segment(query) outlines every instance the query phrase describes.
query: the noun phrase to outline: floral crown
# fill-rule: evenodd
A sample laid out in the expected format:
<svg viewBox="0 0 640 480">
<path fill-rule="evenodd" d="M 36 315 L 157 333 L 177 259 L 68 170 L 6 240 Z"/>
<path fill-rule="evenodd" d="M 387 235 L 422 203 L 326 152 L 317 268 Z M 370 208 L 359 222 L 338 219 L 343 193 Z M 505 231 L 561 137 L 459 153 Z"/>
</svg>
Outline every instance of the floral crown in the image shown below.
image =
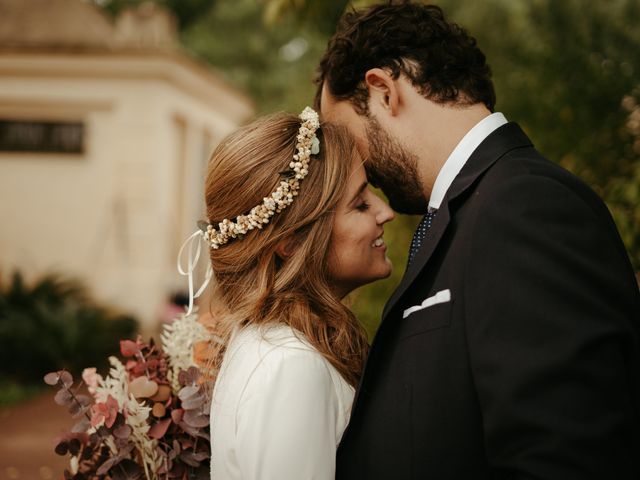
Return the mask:
<svg viewBox="0 0 640 480">
<path fill-rule="evenodd" d="M 217 249 L 231 240 L 243 236 L 248 232 L 257 228 L 262 229 L 265 224 L 269 223 L 270 219 L 275 213 L 279 213 L 292 203 L 300 188 L 300 181 L 307 176 L 310 156 L 319 153 L 320 144 L 316 132 L 320 126 L 318 114 L 311 107 L 306 107 L 299 116 L 302 122 L 297 135 L 296 151 L 288 169 L 279 173 L 283 178 L 275 191 L 268 197 L 263 198 L 262 203 L 251 209 L 249 213 L 237 217 L 233 220 L 225 219 L 218 223 L 217 228 L 205 221 L 197 222 L 203 237 L 212 249 Z"/>
</svg>

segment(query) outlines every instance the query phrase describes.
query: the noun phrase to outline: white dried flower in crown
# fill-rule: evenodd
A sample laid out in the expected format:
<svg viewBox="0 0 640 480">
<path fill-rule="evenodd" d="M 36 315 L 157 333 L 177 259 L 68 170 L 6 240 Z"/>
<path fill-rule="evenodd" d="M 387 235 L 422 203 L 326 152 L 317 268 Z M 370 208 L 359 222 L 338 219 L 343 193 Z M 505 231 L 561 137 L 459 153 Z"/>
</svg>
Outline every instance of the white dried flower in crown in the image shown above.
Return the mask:
<svg viewBox="0 0 640 480">
<path fill-rule="evenodd" d="M 319 116 L 312 108 L 306 107 L 299 116 L 302 122 L 297 134 L 297 143 L 295 149 L 296 153 L 289 165 L 289 170 L 283 172 L 287 179 L 280 182 L 279 186 L 269 197 L 265 197 L 261 204 L 251 209 L 247 215 L 240 215 L 233 221 L 225 219 L 218 223 L 217 228 L 207 222 L 199 222 L 199 226 L 202 232 L 202 236 L 212 249 L 217 249 L 233 238 L 244 235 L 255 228 L 262 229 L 265 224 L 269 223 L 271 216 L 282 211 L 293 202 L 293 198 L 297 196 L 300 188 L 300 181 L 307 176 L 310 156 L 319 153 L 320 143 L 315 131 L 320 127 Z"/>
</svg>

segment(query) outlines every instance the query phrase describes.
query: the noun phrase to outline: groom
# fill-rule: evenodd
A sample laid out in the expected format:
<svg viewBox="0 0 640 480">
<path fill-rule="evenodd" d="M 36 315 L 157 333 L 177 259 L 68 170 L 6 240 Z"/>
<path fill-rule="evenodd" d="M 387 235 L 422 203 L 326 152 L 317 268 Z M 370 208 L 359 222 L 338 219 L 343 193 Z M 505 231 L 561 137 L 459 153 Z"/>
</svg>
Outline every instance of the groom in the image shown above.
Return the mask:
<svg viewBox="0 0 640 480">
<path fill-rule="evenodd" d="M 351 421 L 338 451 L 337 479 L 429 479 L 437 480 L 500 479 L 640 479 L 640 295 L 628 257 L 606 206 L 582 181 L 540 155 L 520 127 L 494 111 L 495 95 L 485 57 L 465 30 L 446 21 L 438 6 L 400 2 L 345 14 L 321 62 L 317 102 L 326 120 L 346 125 L 356 138 L 372 183 L 382 188 L 397 211 L 425 215 L 414 235 L 409 262 L 402 282 L 387 303 L 353 407 Z"/>
</svg>

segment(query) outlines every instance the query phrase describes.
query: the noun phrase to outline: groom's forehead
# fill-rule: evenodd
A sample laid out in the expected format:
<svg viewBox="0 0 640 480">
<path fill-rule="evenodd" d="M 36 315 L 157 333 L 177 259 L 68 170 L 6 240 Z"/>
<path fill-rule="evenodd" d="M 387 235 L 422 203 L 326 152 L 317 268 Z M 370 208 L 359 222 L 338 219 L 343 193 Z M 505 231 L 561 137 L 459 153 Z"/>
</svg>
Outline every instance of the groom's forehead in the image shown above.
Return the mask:
<svg viewBox="0 0 640 480">
<path fill-rule="evenodd" d="M 365 118 L 359 115 L 351 103 L 346 100 L 339 100 L 332 96 L 325 84 L 322 89 L 320 104 L 320 112 L 322 116 L 322 120 L 331 123 L 344 126 L 350 131 L 354 138 L 359 151 L 362 158 L 367 158 L 368 152 L 368 144 L 367 140 Z"/>
</svg>

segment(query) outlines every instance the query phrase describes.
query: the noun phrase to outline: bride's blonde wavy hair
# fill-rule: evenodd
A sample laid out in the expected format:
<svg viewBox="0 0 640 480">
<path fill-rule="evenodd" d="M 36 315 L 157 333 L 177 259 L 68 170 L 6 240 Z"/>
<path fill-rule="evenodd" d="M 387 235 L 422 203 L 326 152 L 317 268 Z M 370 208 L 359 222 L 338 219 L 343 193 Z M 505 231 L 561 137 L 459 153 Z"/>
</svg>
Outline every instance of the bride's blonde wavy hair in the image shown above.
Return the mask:
<svg viewBox="0 0 640 480">
<path fill-rule="evenodd" d="M 320 153 L 311 156 L 308 175 L 301 183 L 299 195 L 289 207 L 275 215 L 263 229 L 251 231 L 241 239 L 236 239 L 216 250 L 211 249 L 210 254 L 214 275 L 212 286 L 213 329 L 218 340 L 209 346 L 207 363 L 216 371 L 220 366 L 229 337 L 235 327 L 250 324 L 261 326 L 284 323 L 303 334 L 307 341 L 330 362 L 349 384 L 356 386 L 361 373 L 368 347 L 366 334 L 354 315 L 341 301 L 329 275 L 329 258 L 334 214 L 339 201 L 345 193 L 354 160 L 358 155 L 354 141 L 344 128 L 324 123 L 317 133 L 320 143 Z M 225 139 L 213 153 L 209 163 L 205 189 L 206 212 L 209 222 L 215 225 L 223 219 L 232 219 L 256 206 L 277 187 L 281 179 L 280 172 L 286 170 L 294 155 L 300 121 L 296 116 L 282 113 L 262 118 L 240 129 Z M 281 258 L 277 252 L 278 244 L 288 241 L 286 258 Z"/>
</svg>

